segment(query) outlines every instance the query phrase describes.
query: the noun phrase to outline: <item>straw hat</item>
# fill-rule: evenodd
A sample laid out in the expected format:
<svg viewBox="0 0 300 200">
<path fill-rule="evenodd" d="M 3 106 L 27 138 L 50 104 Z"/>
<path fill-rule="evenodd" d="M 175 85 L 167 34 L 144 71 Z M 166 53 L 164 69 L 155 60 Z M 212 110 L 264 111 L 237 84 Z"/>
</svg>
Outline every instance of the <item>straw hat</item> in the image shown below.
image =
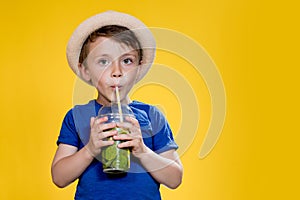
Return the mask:
<svg viewBox="0 0 300 200">
<path fill-rule="evenodd" d="M 155 46 L 156 48 L 155 40 L 152 34 L 145 24 L 138 19 L 132 16 L 127 14 L 114 11 L 108 11 L 93 16 L 89 18 L 80 24 L 75 30 L 71 36 L 67 46 L 67 57 L 68 63 L 71 68 L 76 75 L 83 79 L 80 72 L 78 68 L 79 58 L 82 46 L 85 41 L 91 33 L 100 28 L 107 25 L 118 25 L 126 27 L 135 33 L 140 43 L 143 50 L 143 57 L 138 76 L 136 80 L 138 81 L 143 78 L 150 68 L 153 62 L 155 55 Z"/>
</svg>

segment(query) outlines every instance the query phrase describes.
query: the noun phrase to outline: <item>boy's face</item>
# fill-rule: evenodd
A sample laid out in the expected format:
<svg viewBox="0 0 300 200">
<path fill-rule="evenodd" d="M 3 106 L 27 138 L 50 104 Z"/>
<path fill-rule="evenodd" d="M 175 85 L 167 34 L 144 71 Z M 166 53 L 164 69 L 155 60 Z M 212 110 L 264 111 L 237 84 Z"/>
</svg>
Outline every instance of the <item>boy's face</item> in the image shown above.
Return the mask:
<svg viewBox="0 0 300 200">
<path fill-rule="evenodd" d="M 129 103 L 128 93 L 131 89 L 135 83 L 138 71 L 138 52 L 132 48 L 124 44 L 117 42 L 110 38 L 102 37 L 98 37 L 95 41 L 89 44 L 89 53 L 83 65 L 80 66 L 80 69 L 83 76 L 87 81 L 91 81 L 96 88 L 98 92 L 98 100 L 102 105 L 108 104 L 112 101 L 116 101 L 115 89 L 117 85 L 119 88 L 120 98 L 123 103 Z"/>
</svg>

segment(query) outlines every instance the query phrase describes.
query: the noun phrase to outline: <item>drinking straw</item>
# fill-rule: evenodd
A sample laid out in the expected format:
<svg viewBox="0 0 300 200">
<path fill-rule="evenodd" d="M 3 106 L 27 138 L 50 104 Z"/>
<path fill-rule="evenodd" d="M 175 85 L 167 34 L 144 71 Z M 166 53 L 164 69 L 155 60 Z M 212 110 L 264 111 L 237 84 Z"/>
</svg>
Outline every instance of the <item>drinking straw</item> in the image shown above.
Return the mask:
<svg viewBox="0 0 300 200">
<path fill-rule="evenodd" d="M 117 85 L 115 88 L 117 100 L 119 114 L 120 116 L 120 122 L 123 122 L 122 110 L 121 105 L 119 91 L 119 89 Z"/>
</svg>

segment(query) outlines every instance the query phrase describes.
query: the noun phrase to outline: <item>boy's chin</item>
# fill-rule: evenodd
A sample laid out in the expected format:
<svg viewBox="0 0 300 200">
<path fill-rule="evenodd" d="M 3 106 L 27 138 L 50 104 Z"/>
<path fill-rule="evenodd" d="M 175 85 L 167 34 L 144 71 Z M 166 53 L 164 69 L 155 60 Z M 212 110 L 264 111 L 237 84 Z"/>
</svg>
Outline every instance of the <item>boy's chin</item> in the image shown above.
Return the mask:
<svg viewBox="0 0 300 200">
<path fill-rule="evenodd" d="M 102 105 L 109 106 L 114 103 L 117 103 L 117 99 L 118 100 L 113 94 L 112 97 L 110 96 L 111 97 L 107 96 L 103 96 L 99 98 L 98 96 L 99 103 L 100 101 Z M 127 101 L 121 97 L 120 96 L 121 103 L 124 103 L 124 101 Z"/>
</svg>

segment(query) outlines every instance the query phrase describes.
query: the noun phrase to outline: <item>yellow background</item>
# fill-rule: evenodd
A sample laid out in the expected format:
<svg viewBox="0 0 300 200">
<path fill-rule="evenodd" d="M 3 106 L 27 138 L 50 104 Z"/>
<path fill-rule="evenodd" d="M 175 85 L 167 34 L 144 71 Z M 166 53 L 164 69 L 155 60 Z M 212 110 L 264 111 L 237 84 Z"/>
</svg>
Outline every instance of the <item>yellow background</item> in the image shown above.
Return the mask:
<svg viewBox="0 0 300 200">
<path fill-rule="evenodd" d="M 1 115 L 0 146 L 0 199 L 72 199 L 75 191 L 75 183 L 64 189 L 57 189 L 51 182 L 50 169 L 52 158 L 56 148 L 56 141 L 62 120 L 66 111 L 73 106 L 72 100 L 74 85 L 76 78 L 67 65 L 65 57 L 65 48 L 69 37 L 76 26 L 89 16 L 107 10 L 115 10 L 127 12 L 138 17 L 149 26 L 166 28 L 179 31 L 191 37 L 204 47 L 217 65 L 225 85 L 227 98 L 227 112 L 225 124 L 220 139 L 211 153 L 205 159 L 199 159 L 199 152 L 205 128 L 199 128 L 199 133 L 188 150 L 181 157 L 185 171 L 182 185 L 176 191 L 161 187 L 163 199 L 203 199 L 207 200 L 276 199 L 299 199 L 299 137 L 299 22 L 299 7 L 295 1 L 219 0 L 205 1 L 201 0 L 171 1 L 147 0 L 112 0 L 102 1 L 98 0 L 32 1 L 17 1 L 1 1 L 0 8 L 1 23 L 0 52 L 1 59 L 0 72 L 0 111 Z M 169 120 L 173 127 L 178 128 L 175 117 Z M 150 96 L 157 95 L 154 89 Z M 176 108 L 178 102 L 172 100 Z M 137 92 L 136 97 L 143 96 Z M 165 106 L 166 111 L 171 108 Z M 208 120 L 207 115 L 203 120 Z M 192 87 L 198 87 L 196 83 Z"/>
</svg>

